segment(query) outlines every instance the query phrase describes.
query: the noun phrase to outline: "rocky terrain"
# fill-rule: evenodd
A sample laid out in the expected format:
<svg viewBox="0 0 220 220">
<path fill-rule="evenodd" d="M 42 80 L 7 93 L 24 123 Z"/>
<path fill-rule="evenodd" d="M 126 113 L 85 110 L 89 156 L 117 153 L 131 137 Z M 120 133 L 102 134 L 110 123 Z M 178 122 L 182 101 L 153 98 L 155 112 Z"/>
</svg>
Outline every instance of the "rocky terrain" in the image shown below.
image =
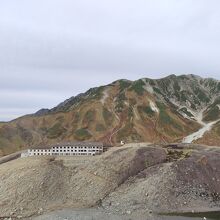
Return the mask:
<svg viewBox="0 0 220 220">
<path fill-rule="evenodd" d="M 212 79 L 204 79 L 198 76 L 192 75 L 185 75 L 179 76 L 171 75 L 165 78 L 155 80 L 146 78 L 135 81 L 121 80 L 116 81 L 108 85 L 90 89 L 86 92 L 75 97 L 72 97 L 52 109 L 43 109 L 32 115 L 27 115 L 7 123 L 0 123 L 0 156 L 2 156 L 34 146 L 44 144 L 50 144 L 65 141 L 101 141 L 108 144 L 115 144 L 122 140 L 127 143 L 138 142 L 165 143 L 177 142 L 196 143 L 211 145 L 220 145 L 220 81 Z"/>
<path fill-rule="evenodd" d="M 201 211 L 220 210 L 220 168 L 220 148 L 200 145 L 190 145 L 186 144 L 172 145 L 156 145 L 143 143 L 141 144 L 128 144 L 122 147 L 115 147 L 101 155 L 93 157 L 44 157 L 20 158 L 0 165 L 0 218 L 33 218 L 51 211 L 65 208 L 78 209 L 95 207 L 108 215 L 114 215 L 129 216 L 130 219 L 141 219 L 141 216 L 154 216 L 155 213 L 168 212 Z"/>
</svg>

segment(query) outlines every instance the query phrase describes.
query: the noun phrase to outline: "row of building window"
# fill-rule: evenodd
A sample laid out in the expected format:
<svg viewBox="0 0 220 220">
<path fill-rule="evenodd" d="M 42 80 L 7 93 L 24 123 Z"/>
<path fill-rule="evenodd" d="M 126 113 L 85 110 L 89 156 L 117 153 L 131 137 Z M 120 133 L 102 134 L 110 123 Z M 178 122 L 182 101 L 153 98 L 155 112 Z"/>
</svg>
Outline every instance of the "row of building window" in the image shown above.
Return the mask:
<svg viewBox="0 0 220 220">
<path fill-rule="evenodd" d="M 92 150 L 89 149 L 85 150 L 52 150 L 53 153 L 54 152 L 58 152 L 56 153 L 63 152 L 100 152 L 100 150 L 95 150 L 97 149 Z M 37 152 L 42 153 L 48 153 L 46 152 L 50 153 L 51 151 L 47 150 L 49 151 L 39 150 L 34 150 L 34 153 L 39 153 Z"/>
<path fill-rule="evenodd" d="M 40 149 L 35 149 L 30 151 L 37 152 L 51 152 L 51 149 L 45 150 L 47 149 L 42 149 L 38 150 Z M 65 149 L 53 149 L 53 152 L 56 152 L 54 151 L 58 152 L 62 152 L 62 150 L 65 152 L 68 151 L 70 151 L 69 149 L 67 150 Z M 85 149 L 81 150 L 75 149 L 75 151 L 85 151 L 86 153 L 87 150 L 91 151 L 91 149 Z M 103 149 L 94 149 L 94 147 L 92 151 L 96 151 L 94 150 L 99 151 Z M 71 151 L 72 153 L 73 151 L 73 149 L 71 149 Z"/>
<path fill-rule="evenodd" d="M 75 147 L 71 146 L 66 147 L 68 146 L 61 146 L 59 147 L 52 147 L 52 149 L 57 149 L 68 148 L 66 149 L 75 148 L 81 148 L 79 149 L 86 148 L 94 148 L 92 149 L 97 148 L 101 149 L 104 147 L 99 146 L 101 147 L 97 146 L 73 146 Z"/>
<path fill-rule="evenodd" d="M 56 153 L 52 154 L 48 153 L 33 153 L 33 155 L 94 155 L 94 153 Z"/>
</svg>

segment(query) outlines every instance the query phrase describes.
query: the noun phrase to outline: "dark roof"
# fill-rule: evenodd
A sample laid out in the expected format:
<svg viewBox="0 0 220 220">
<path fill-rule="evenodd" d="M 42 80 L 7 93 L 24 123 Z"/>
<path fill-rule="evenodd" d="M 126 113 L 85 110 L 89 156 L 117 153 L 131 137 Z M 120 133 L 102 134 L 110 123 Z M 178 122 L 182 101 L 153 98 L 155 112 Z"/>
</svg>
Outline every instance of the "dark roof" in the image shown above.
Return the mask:
<svg viewBox="0 0 220 220">
<path fill-rule="evenodd" d="M 33 146 L 29 149 L 51 149 L 51 146 L 46 145 L 48 146 L 45 145 L 41 145 L 39 146 Z"/>
<path fill-rule="evenodd" d="M 66 142 L 62 143 L 58 143 L 51 145 L 43 145 L 31 147 L 31 149 L 50 149 L 54 147 L 67 146 L 73 147 L 76 146 L 88 147 L 90 146 L 103 147 L 103 143 L 99 142 Z"/>
<path fill-rule="evenodd" d="M 77 146 L 81 146 L 83 147 L 86 146 L 84 147 L 88 146 L 92 146 L 103 147 L 103 143 L 99 142 L 68 142 L 64 143 L 57 143 L 57 144 L 50 146 L 52 147 L 67 146 L 71 146 L 69 147 L 74 146 L 72 147 Z"/>
</svg>

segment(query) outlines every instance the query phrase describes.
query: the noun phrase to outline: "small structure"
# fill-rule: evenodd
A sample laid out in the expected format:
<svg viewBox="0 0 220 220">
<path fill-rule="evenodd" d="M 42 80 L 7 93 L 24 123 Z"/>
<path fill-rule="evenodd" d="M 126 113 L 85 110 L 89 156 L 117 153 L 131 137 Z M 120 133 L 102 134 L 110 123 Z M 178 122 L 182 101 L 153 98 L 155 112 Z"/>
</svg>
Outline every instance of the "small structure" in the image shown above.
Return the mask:
<svg viewBox="0 0 220 220">
<path fill-rule="evenodd" d="M 71 142 L 73 143 L 67 142 L 69 143 L 60 143 L 50 146 L 32 147 L 34 148 L 29 149 L 25 152 L 21 154 L 21 157 L 36 156 L 45 156 L 49 155 L 54 156 L 73 156 L 77 155 L 82 156 L 90 156 L 99 155 L 103 153 L 103 144 L 99 142 Z"/>
<path fill-rule="evenodd" d="M 122 139 L 120 143 L 122 146 L 125 145 L 125 143 Z"/>
</svg>

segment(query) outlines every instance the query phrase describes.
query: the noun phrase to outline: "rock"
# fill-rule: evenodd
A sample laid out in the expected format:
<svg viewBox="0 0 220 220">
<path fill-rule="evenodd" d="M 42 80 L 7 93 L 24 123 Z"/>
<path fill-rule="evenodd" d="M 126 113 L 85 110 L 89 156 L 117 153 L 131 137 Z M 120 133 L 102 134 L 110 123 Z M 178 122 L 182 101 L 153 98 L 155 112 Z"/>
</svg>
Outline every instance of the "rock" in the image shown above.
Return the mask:
<svg viewBox="0 0 220 220">
<path fill-rule="evenodd" d="M 129 210 L 125 212 L 129 215 L 131 214 L 131 211 Z"/>
</svg>

